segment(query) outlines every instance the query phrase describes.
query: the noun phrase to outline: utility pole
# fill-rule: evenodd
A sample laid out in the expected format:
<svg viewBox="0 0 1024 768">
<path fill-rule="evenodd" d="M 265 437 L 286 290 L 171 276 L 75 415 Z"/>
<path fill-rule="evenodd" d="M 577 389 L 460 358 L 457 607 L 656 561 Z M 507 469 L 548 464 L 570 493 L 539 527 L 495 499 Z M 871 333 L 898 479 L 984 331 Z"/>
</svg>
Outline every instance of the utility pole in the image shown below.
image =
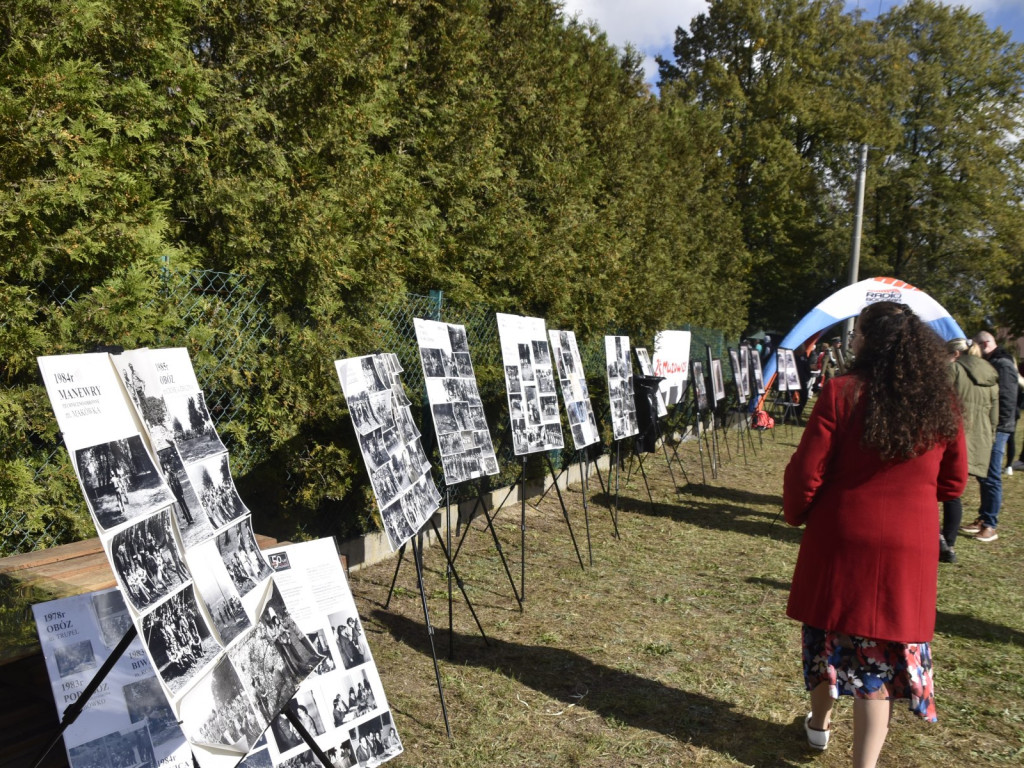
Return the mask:
<svg viewBox="0 0 1024 768">
<path fill-rule="evenodd" d="M 861 240 L 868 151 L 868 143 L 861 143 L 860 149 L 856 185 L 855 216 L 852 239 L 848 278 L 848 285 L 852 285 L 859 281 L 859 263 Z M 854 318 L 849 318 L 846 323 L 846 336 L 843 340 L 845 346 L 852 333 L 854 324 Z"/>
</svg>

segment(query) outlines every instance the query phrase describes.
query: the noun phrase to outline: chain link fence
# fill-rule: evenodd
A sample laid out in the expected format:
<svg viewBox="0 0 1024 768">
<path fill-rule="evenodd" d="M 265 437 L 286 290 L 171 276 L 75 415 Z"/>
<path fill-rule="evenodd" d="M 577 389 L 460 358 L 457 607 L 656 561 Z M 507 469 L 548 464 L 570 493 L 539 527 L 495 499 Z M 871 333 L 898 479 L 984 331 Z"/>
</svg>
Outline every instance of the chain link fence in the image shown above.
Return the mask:
<svg viewBox="0 0 1024 768">
<path fill-rule="evenodd" d="M 174 274 L 165 271 L 158 301 L 178 321 L 158 339 L 162 346 L 186 346 L 212 416 L 220 431 L 256 413 L 249 376 L 258 365 L 274 366 L 275 356 L 286 353 L 284 340 L 279 337 L 262 288 L 243 275 L 203 270 Z M 490 481 L 493 486 L 512 481 L 519 464 L 513 455 L 504 411 L 505 397 L 502 359 L 494 312 L 488 308 L 445 304 L 440 291 L 425 295 L 408 294 L 379 309 L 379 351 L 395 353 L 404 369 L 403 382 L 426 435 L 425 446 L 429 452 L 432 427 L 426 405 L 423 376 L 413 322 L 416 317 L 463 325 L 466 329 L 473 363 L 502 472 Z M 39 490 L 20 504 L 0 497 L 0 556 L 40 549 L 94 535 L 90 527 L 76 526 L 68 520 L 89 520 L 75 476 L 57 435 L 32 434 L 10 452 L 0 471 L 13 471 Z M 234 441 L 227 435 L 233 473 L 240 477 L 269 457 L 271 446 L 256 440 Z M 38 401 L 42 387 L 37 375 L 9 376 L 0 361 L 0 393 L 18 401 L 32 389 Z M 727 359 L 724 335 L 719 331 L 681 326 L 692 333 L 691 355 L 702 360 L 707 344 L 715 357 Z M 78 285 L 37 285 L 32 290 L 41 303 L 61 310 L 74 303 L 80 292 Z M 585 370 L 596 372 L 605 370 L 603 334 L 596 334 L 581 345 Z M 591 394 L 599 411 L 603 377 L 597 377 Z M 479 490 L 474 486 L 460 489 L 459 495 L 471 497 Z M 553 456 L 556 466 L 570 457 L 568 446 L 563 456 Z M 617 328 L 606 333 L 630 335 Z M 635 337 L 632 344 L 642 346 L 644 342 Z"/>
</svg>

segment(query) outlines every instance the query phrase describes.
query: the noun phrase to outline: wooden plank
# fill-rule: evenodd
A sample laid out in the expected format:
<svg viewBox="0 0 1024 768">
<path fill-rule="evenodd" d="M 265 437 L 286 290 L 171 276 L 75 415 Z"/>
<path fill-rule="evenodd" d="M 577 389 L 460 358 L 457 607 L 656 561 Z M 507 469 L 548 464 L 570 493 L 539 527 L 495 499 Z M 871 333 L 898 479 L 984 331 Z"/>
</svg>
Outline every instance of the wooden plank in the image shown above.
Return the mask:
<svg viewBox="0 0 1024 768">
<path fill-rule="evenodd" d="M 0 558 L 0 574 L 11 574 L 18 571 L 50 564 L 56 562 L 89 556 L 98 553 L 102 554 L 102 546 L 98 538 L 90 539 L 37 551 Z"/>
</svg>

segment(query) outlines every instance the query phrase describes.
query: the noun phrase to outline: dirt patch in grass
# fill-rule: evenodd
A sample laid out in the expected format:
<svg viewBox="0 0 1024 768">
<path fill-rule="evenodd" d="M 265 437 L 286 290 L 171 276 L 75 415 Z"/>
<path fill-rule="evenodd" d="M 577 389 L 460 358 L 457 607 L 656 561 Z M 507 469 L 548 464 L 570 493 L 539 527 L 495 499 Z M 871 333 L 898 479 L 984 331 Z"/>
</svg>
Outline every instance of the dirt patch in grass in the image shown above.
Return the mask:
<svg viewBox="0 0 1024 768">
<path fill-rule="evenodd" d="M 742 447 L 732 432 L 715 479 L 704 455 L 707 484 L 702 484 L 697 444 L 689 441 L 679 450 L 689 483 L 674 463 L 675 486 L 662 453 L 647 455 L 643 460 L 653 504 L 637 466 L 619 476 L 618 540 L 614 536 L 608 496 L 594 479 L 589 500 L 590 565 L 583 502 L 578 485 L 562 493 L 585 566 L 580 568 L 556 494 L 550 493 L 526 514 L 525 599 L 522 613 L 482 517 L 470 527 L 456 565 L 489 642 L 485 642 L 456 587 L 450 635 L 444 559 L 437 547 L 425 551 L 426 592 L 453 738 L 447 739 L 413 563 L 409 559 L 399 569 L 396 595 L 383 607 L 396 565 L 387 562 L 353 574 L 352 585 L 405 749 L 395 766 L 784 766 L 849 765 L 852 713 L 848 699 L 838 705 L 832 744 L 825 755 L 807 751 L 801 721 L 808 708 L 800 671 L 799 626 L 783 614 L 801 531 L 787 527 L 780 515 L 782 471 L 800 436 L 800 428 L 782 427 Z M 940 569 L 938 631 L 933 644 L 940 723 L 926 725 L 899 705 L 880 765 L 920 767 L 1021 764 L 1024 760 L 1024 528 L 1021 524 L 1024 474 L 1007 479 L 999 541 L 988 545 L 961 538 L 958 564 Z M 494 522 L 517 589 L 521 586 L 520 513 L 518 506 L 501 510 Z M 978 503 L 973 479 L 964 502 L 966 518 Z"/>
</svg>

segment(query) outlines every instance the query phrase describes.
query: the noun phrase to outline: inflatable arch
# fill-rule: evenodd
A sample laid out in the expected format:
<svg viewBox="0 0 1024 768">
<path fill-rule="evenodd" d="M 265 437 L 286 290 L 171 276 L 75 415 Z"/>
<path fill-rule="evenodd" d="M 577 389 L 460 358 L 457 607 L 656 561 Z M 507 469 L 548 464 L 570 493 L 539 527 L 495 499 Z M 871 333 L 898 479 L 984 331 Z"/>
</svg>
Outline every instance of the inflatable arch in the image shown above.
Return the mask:
<svg viewBox="0 0 1024 768">
<path fill-rule="evenodd" d="M 820 303 L 803 317 L 789 333 L 777 344 L 775 348 L 794 349 L 810 340 L 816 342 L 821 333 L 835 324 L 858 315 L 866 305 L 881 301 L 894 301 L 908 305 L 921 319 L 929 324 L 944 339 L 967 338 L 958 324 L 941 305 L 926 293 L 903 281 L 887 277 L 874 277 L 857 282 L 838 291 Z M 764 367 L 764 380 L 766 388 L 770 388 L 776 372 L 776 356 L 772 355 Z"/>
</svg>

